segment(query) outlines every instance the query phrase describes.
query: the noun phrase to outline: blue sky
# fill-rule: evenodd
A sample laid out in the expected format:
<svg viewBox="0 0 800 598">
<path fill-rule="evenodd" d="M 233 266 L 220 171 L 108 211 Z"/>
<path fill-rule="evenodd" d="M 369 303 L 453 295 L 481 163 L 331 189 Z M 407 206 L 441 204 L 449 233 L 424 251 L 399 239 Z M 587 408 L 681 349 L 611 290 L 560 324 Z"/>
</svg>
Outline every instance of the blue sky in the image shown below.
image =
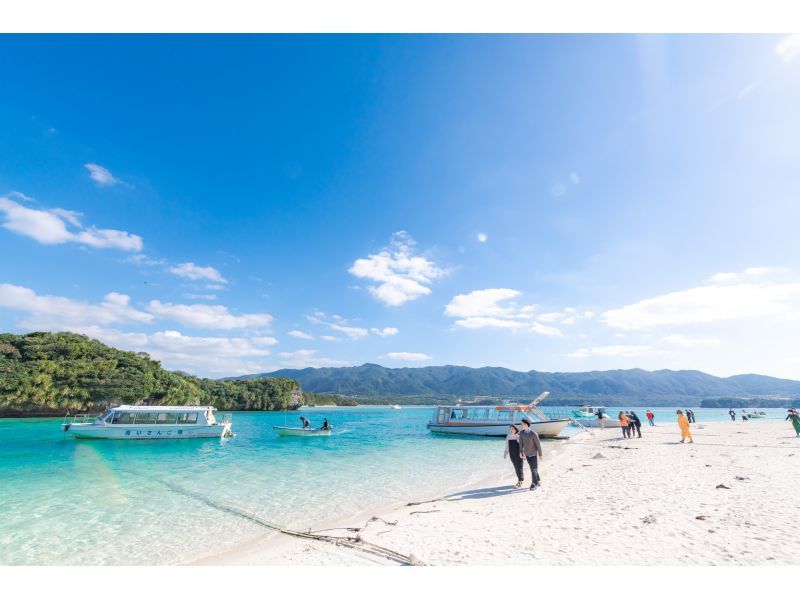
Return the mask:
<svg viewBox="0 0 800 598">
<path fill-rule="evenodd" d="M 168 367 L 216 377 L 293 367 L 379 363 L 389 366 L 455 364 L 565 371 L 638 367 L 700 369 L 717 374 L 755 372 L 797 378 L 800 371 L 800 277 L 798 225 L 800 218 L 800 39 L 796 36 L 147 36 L 0 36 L 0 41 L 0 306 L 3 331 L 76 330 L 125 349 L 148 351 Z"/>
</svg>

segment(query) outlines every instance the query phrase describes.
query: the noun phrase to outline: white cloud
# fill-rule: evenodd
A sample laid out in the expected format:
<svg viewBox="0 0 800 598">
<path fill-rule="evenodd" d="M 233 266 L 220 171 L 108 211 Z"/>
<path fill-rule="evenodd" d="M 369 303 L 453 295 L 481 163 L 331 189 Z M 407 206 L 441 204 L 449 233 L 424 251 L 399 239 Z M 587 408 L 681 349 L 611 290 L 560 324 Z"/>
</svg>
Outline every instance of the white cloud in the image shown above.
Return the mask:
<svg viewBox="0 0 800 598">
<path fill-rule="evenodd" d="M 595 356 L 622 357 L 631 357 L 645 355 L 655 352 L 653 348 L 649 346 L 635 345 L 609 345 L 607 346 L 600 346 L 589 348 L 582 348 L 568 355 L 570 357 L 581 358 Z"/>
<path fill-rule="evenodd" d="M 327 342 L 338 342 L 342 341 L 342 338 L 330 335 L 321 335 L 320 338 L 321 339 Z"/>
<path fill-rule="evenodd" d="M 347 362 L 323 357 L 318 357 L 317 350 L 309 349 L 304 349 L 292 352 L 285 352 L 278 354 L 281 358 L 281 364 L 285 367 L 289 367 L 296 368 L 336 366 L 347 365 Z"/>
<path fill-rule="evenodd" d="M 291 330 L 288 335 L 298 339 L 309 340 L 313 340 L 316 338 L 312 335 L 299 330 Z"/>
<path fill-rule="evenodd" d="M 393 336 L 399 333 L 399 329 L 395 327 L 374 328 L 370 328 L 372 333 L 382 337 Z"/>
<path fill-rule="evenodd" d="M 472 291 L 466 294 L 456 295 L 445 308 L 444 314 L 455 319 L 455 325 L 466 329 L 493 328 L 498 328 L 527 331 L 550 336 L 561 336 L 562 332 L 556 328 L 532 321 L 536 310 L 536 305 L 528 305 L 518 306 L 510 300 L 519 296 L 520 292 L 513 289 L 499 288 Z"/>
<path fill-rule="evenodd" d="M 148 256 L 144 254 L 138 253 L 124 260 L 140 266 L 162 266 L 166 264 L 165 260 L 158 258 L 153 258 Z"/>
<path fill-rule="evenodd" d="M 714 275 L 710 284 L 658 296 L 604 312 L 601 319 L 610 326 L 626 330 L 645 330 L 665 326 L 680 326 L 756 318 L 793 319 L 800 316 L 800 282 L 778 282 L 763 279 L 765 275 L 781 273 L 784 269 L 760 267 L 747 269 L 735 275 L 728 273 Z"/>
<path fill-rule="evenodd" d="M 226 280 L 217 269 L 209 266 L 201 266 L 197 265 L 192 262 L 187 262 L 168 268 L 170 272 L 180 277 L 192 280 L 207 280 L 221 284 L 226 284 Z"/>
<path fill-rule="evenodd" d="M 794 34 L 785 38 L 776 46 L 775 51 L 777 55 L 785 61 L 789 61 L 800 55 L 800 34 Z"/>
<path fill-rule="evenodd" d="M 343 333 L 351 339 L 356 340 L 366 337 L 369 333 L 368 329 L 361 327 L 347 325 L 348 321 L 344 318 L 335 314 L 329 317 L 324 312 L 318 311 L 312 315 L 306 316 L 309 322 L 326 327 L 331 330 Z"/>
<path fill-rule="evenodd" d="M 25 321 L 21 322 L 22 327 L 28 330 L 62 328 L 66 326 L 96 325 L 103 326 L 120 323 L 149 323 L 154 319 L 151 314 L 137 310 L 130 306 L 130 296 L 112 292 L 105 295 L 102 302 L 93 304 L 53 295 L 40 295 L 29 288 L 3 283 L 0 287 L 0 306 L 27 314 Z"/>
<path fill-rule="evenodd" d="M 99 229 L 93 226 L 86 228 L 81 224 L 79 213 L 58 208 L 47 210 L 34 209 L 20 204 L 3 195 L 0 199 L 0 211 L 4 216 L 3 227 L 14 232 L 31 238 L 42 244 L 49 245 L 68 243 L 76 243 L 98 248 L 112 248 L 138 252 L 142 250 L 143 244 L 141 237 L 124 231 L 109 229 Z"/>
<path fill-rule="evenodd" d="M 147 304 L 147 312 L 162 318 L 167 318 L 192 327 L 216 329 L 226 329 L 268 326 L 272 319 L 269 314 L 261 313 L 244 314 L 240 316 L 236 316 L 230 313 L 227 307 L 220 305 L 192 304 L 193 305 L 164 303 L 154 299 Z"/>
<path fill-rule="evenodd" d="M 384 248 L 378 254 L 371 254 L 366 258 L 357 259 L 348 271 L 356 277 L 368 279 L 380 283 L 369 288 L 370 293 L 387 306 L 397 306 L 431 293 L 430 285 L 435 280 L 447 274 L 426 257 L 414 253 L 414 241 L 404 230 L 393 234 L 389 247 Z"/>
<path fill-rule="evenodd" d="M 718 346 L 721 344 L 719 340 L 715 338 L 705 337 L 698 337 L 694 338 L 681 334 L 671 334 L 660 339 L 664 342 L 685 348 L 702 347 L 709 347 Z"/>
<path fill-rule="evenodd" d="M 76 332 L 81 333 L 121 349 L 147 352 L 152 358 L 160 361 L 169 369 L 177 369 L 196 374 L 241 375 L 269 371 L 271 365 L 263 359 L 271 354 L 269 348 L 278 341 L 271 337 L 208 337 L 188 336 L 176 331 L 169 330 L 152 333 L 125 332 L 94 326 L 63 328 Z"/>
<path fill-rule="evenodd" d="M 123 182 L 112 175 L 110 171 L 104 167 L 93 163 L 87 163 L 83 165 L 87 170 L 91 179 L 101 186 L 112 186 Z"/>
<path fill-rule="evenodd" d="M 488 239 L 488 237 L 486 233 L 480 232 L 477 235 L 477 240 L 482 243 L 485 243 Z"/>
<path fill-rule="evenodd" d="M 186 293 L 183 295 L 187 298 L 197 300 L 217 300 L 217 295 L 208 293 Z"/>
<path fill-rule="evenodd" d="M 386 354 L 386 358 L 393 360 L 406 361 L 415 361 L 413 362 L 430 360 L 432 357 L 424 353 L 410 352 L 391 352 Z"/>
</svg>

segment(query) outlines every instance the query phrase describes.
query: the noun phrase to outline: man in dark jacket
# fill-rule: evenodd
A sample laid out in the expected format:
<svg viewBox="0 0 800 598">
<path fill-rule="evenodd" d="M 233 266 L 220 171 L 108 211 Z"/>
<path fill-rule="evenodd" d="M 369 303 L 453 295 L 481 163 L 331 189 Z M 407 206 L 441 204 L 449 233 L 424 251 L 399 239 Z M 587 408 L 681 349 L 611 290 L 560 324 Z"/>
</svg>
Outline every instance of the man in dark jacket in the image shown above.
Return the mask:
<svg viewBox="0 0 800 598">
<path fill-rule="evenodd" d="M 521 421 L 522 429 L 519 433 L 520 456 L 526 460 L 530 468 L 532 479 L 531 491 L 536 489 L 540 484 L 540 478 L 538 472 L 538 459 L 542 457 L 542 449 L 538 434 L 530 428 L 530 423 L 526 418 Z"/>
</svg>

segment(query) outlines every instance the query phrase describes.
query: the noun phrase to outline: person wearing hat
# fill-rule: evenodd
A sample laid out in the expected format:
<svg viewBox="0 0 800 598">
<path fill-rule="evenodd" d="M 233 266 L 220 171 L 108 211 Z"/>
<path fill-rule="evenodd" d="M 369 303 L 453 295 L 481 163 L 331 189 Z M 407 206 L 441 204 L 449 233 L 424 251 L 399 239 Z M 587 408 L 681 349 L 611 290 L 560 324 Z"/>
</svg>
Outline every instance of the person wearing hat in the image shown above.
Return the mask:
<svg viewBox="0 0 800 598">
<path fill-rule="evenodd" d="M 793 426 L 797 436 L 800 437 L 800 415 L 796 409 L 790 408 L 787 415 L 786 420 L 791 420 Z"/>
</svg>

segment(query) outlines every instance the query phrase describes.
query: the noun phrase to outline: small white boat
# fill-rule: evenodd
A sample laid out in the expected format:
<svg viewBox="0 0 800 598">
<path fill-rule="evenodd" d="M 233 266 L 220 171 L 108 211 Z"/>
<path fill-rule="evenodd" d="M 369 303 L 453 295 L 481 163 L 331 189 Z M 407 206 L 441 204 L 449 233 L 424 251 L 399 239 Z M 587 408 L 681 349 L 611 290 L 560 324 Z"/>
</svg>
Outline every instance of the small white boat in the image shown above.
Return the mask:
<svg viewBox="0 0 800 598">
<path fill-rule="evenodd" d="M 279 436 L 330 436 L 333 428 L 310 428 L 279 426 L 272 426 L 277 432 Z"/>
<path fill-rule="evenodd" d="M 758 418 L 767 418 L 767 413 L 763 411 L 753 411 L 749 412 L 743 409 L 741 413 L 749 419 Z"/>
<path fill-rule="evenodd" d="M 67 416 L 61 425 L 63 431 L 76 438 L 87 439 L 129 439 L 134 440 L 204 438 L 213 437 L 220 438 L 233 435 L 229 416 L 223 421 L 217 421 L 214 415 L 215 408 L 210 406 L 136 406 L 122 405 L 111 409 L 98 416 L 85 415 Z"/>
<path fill-rule="evenodd" d="M 572 412 L 575 423 L 586 428 L 619 428 L 621 425 L 619 420 L 611 417 L 606 412 L 606 407 L 602 406 L 584 405 L 579 409 Z M 601 423 L 601 418 L 602 416 L 602 426 Z M 599 413 L 601 417 L 598 417 Z"/>
<path fill-rule="evenodd" d="M 519 427 L 523 417 L 530 421 L 530 428 L 542 437 L 557 437 L 569 423 L 571 419 L 550 419 L 535 406 L 550 393 L 545 392 L 529 405 L 506 405 L 465 407 L 462 405 L 437 407 L 433 419 L 427 426 L 430 431 L 436 433 L 483 436 L 506 436 L 508 432 L 508 425 L 513 424 Z"/>
<path fill-rule="evenodd" d="M 398 405 L 393 405 L 392 408 L 394 410 L 399 410 L 402 408 Z"/>
</svg>

